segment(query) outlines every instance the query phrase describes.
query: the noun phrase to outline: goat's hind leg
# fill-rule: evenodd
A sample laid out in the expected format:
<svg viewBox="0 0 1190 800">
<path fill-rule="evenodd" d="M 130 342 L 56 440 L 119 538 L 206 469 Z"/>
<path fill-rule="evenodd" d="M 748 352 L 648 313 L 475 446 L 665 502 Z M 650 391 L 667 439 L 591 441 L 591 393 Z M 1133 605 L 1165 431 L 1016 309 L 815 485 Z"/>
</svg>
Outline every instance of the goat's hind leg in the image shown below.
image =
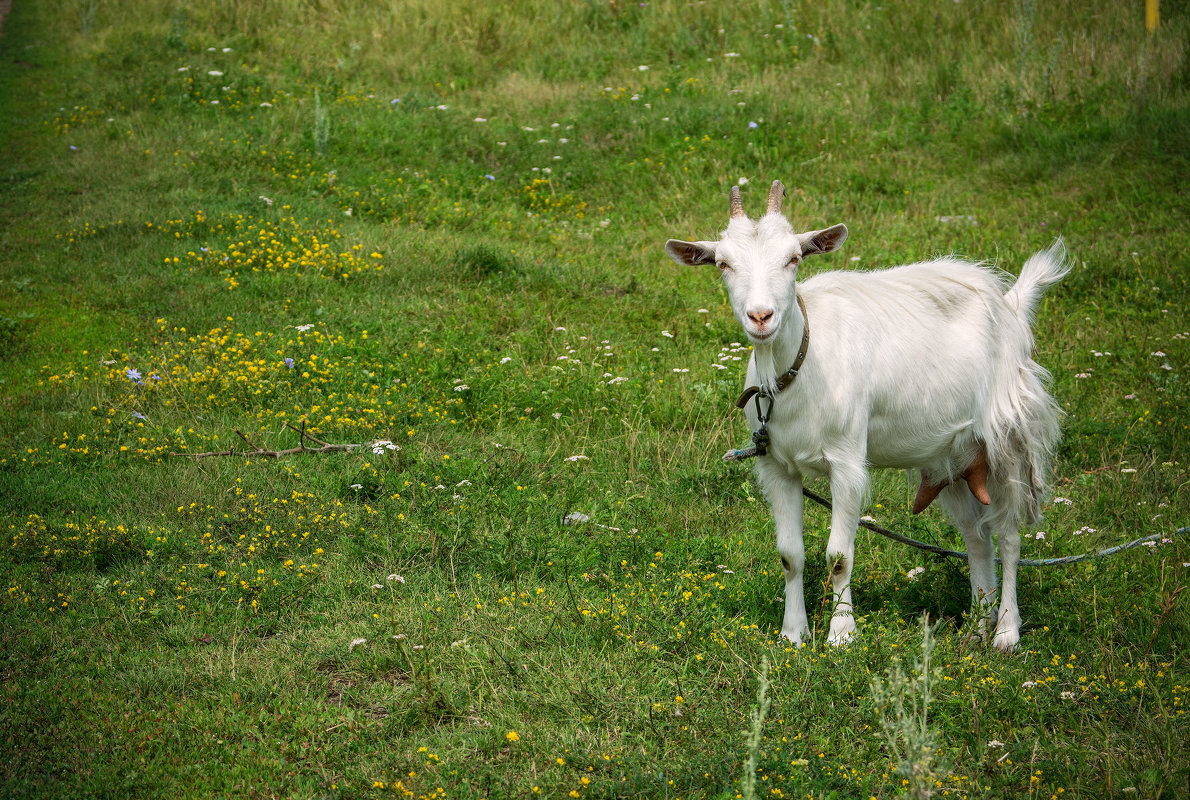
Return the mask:
<svg viewBox="0 0 1190 800">
<path fill-rule="evenodd" d="M 997 582 L 995 564 L 995 548 L 989 518 L 988 507 L 983 505 L 974 497 L 965 484 L 954 483 L 947 486 L 940 494 L 941 503 L 951 515 L 962 534 L 968 554 L 971 581 L 972 607 L 971 611 L 977 629 L 981 635 L 986 634 L 989 621 L 996 621 Z"/>
</svg>

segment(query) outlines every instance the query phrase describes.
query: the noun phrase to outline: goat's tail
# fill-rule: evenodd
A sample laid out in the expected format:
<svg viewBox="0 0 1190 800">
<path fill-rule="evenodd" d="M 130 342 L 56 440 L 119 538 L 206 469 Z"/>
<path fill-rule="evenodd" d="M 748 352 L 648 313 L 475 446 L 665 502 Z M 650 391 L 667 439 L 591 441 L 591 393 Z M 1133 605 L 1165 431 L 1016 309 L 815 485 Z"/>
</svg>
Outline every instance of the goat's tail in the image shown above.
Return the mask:
<svg viewBox="0 0 1190 800">
<path fill-rule="evenodd" d="M 1002 371 L 994 382 L 999 388 L 993 399 L 989 426 L 981 433 L 986 444 L 989 466 L 1006 493 L 1007 507 L 1030 523 L 1041 519 L 1041 505 L 1047 497 L 1050 460 L 1059 438 L 1061 409 L 1048 393 L 1049 373 L 1032 359 L 1033 337 L 1031 328 L 1037 306 L 1046 289 L 1059 282 L 1069 271 L 1065 245 L 1059 237 L 1048 249 L 1037 252 L 1026 261 L 1016 282 L 1005 294 L 1007 305 L 1015 312 L 1019 328 L 1010 335 L 1011 324 L 1006 324 L 1003 334 L 1016 353 L 999 363 Z"/>
<path fill-rule="evenodd" d="M 1016 282 L 1005 295 L 1005 299 L 1016 311 L 1018 316 L 1025 325 L 1031 328 L 1036 307 L 1041 297 L 1048 288 L 1062 280 L 1070 270 L 1065 246 L 1062 239 L 1058 238 L 1048 249 L 1037 252 L 1026 261 Z"/>
</svg>

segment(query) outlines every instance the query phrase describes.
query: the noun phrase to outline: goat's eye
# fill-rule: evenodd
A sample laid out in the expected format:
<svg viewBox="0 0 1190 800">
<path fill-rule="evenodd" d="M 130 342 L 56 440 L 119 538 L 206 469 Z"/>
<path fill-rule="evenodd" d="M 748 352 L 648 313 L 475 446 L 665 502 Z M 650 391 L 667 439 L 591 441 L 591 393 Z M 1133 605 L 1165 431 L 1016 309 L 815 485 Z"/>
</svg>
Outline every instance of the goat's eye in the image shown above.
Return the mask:
<svg viewBox="0 0 1190 800">
<path fill-rule="evenodd" d="M 802 260 L 800 256 L 795 256 L 791 257 L 786 266 L 788 268 L 792 268 L 798 266 Z"/>
<path fill-rule="evenodd" d="M 731 267 L 724 261 L 717 261 L 717 267 L 722 271 L 730 271 Z"/>
</svg>

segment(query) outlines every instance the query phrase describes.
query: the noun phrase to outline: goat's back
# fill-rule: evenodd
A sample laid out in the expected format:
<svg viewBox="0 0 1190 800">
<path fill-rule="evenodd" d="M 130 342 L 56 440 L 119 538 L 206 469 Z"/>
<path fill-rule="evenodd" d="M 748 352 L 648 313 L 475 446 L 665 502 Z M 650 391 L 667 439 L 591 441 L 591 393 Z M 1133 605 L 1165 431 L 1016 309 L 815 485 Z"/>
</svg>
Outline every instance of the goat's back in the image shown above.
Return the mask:
<svg viewBox="0 0 1190 800">
<path fill-rule="evenodd" d="M 1003 273 L 952 257 L 873 272 L 825 272 L 802 281 L 798 289 L 807 307 L 811 333 L 810 355 L 791 404 L 800 405 L 788 427 L 794 441 L 802 438 L 794 431 L 810 413 L 817 418 L 814 428 L 864 438 L 868 463 L 874 466 L 913 467 L 944 473 L 967 466 L 954 462 L 977 441 L 988 444 L 990 459 L 999 461 L 1000 443 L 1020 436 L 1021 418 L 1049 401 L 1042 385 L 1044 371 L 1031 360 L 1032 334 L 1018 309 L 1005 297 L 1010 282 Z"/>
</svg>

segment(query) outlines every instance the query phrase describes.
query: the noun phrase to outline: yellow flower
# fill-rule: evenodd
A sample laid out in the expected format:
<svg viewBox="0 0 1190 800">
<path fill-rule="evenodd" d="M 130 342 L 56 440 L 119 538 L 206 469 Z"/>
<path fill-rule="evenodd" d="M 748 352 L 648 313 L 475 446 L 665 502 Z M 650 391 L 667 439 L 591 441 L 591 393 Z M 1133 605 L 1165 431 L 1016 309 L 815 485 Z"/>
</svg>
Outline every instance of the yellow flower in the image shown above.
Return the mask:
<svg viewBox="0 0 1190 800">
<path fill-rule="evenodd" d="M 511 743 L 519 741 L 519 735 L 514 731 L 509 731 L 506 735 L 507 741 Z"/>
</svg>

